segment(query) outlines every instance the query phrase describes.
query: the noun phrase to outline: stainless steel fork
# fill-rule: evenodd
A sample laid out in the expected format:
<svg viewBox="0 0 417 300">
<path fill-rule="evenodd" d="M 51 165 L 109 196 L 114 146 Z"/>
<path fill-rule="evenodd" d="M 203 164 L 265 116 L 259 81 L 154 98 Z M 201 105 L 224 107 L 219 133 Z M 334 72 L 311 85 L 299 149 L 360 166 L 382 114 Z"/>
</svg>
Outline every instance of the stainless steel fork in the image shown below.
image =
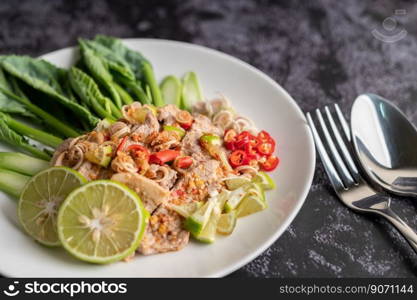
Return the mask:
<svg viewBox="0 0 417 300">
<path fill-rule="evenodd" d="M 409 243 L 417 253 L 417 233 L 404 222 L 390 207 L 390 198 L 374 189 L 364 178 L 361 174 L 350 151 L 350 147 L 345 142 L 345 138 L 349 143 L 351 140 L 350 130 L 347 122 L 344 118 L 339 106 L 335 103 L 335 112 L 345 137 L 343 138 L 328 106 L 324 107 L 327 123 L 326 123 L 320 110 L 316 109 L 315 114 L 320 125 L 321 132 L 326 143 L 323 142 L 317 129 L 310 113 L 306 114 L 308 123 L 311 129 L 316 146 L 327 174 L 336 193 L 342 202 L 349 207 L 356 211 L 376 214 L 385 218 L 393 224 Z"/>
</svg>

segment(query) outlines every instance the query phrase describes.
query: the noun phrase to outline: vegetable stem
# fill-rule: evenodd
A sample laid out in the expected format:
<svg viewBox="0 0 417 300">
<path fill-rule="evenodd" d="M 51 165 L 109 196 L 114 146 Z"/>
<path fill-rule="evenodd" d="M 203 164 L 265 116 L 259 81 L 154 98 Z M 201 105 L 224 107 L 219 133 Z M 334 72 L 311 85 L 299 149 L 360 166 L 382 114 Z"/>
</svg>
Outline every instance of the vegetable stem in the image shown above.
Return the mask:
<svg viewBox="0 0 417 300">
<path fill-rule="evenodd" d="M 25 136 L 29 137 L 46 145 L 50 146 L 54 148 L 58 147 L 62 142 L 63 140 L 53 135 L 47 133 L 41 130 L 30 127 L 22 123 L 15 120 L 9 116 L 3 113 L 0 113 L 0 118 L 4 119 L 8 126 L 13 130 Z"/>
<path fill-rule="evenodd" d="M 0 169 L 4 169 L 20 173 L 25 175 L 32 176 L 45 169 L 49 167 L 49 162 L 20 153 L 16 152 L 0 152 Z"/>
<path fill-rule="evenodd" d="M 17 101 L 23 104 L 25 104 L 29 111 L 30 111 L 44 120 L 45 124 L 46 123 L 67 137 L 75 137 L 79 136 L 79 133 L 53 116 L 43 110 L 37 106 L 33 104 L 28 100 L 20 97 L 9 91 L 0 86 L 0 91 Z"/>
<path fill-rule="evenodd" d="M 21 192 L 26 184 L 30 178 L 31 177 L 27 176 L 8 170 L 2 169 L 0 167 L 0 190 L 4 191 L 5 192 L 14 197 L 19 198 Z"/>
<path fill-rule="evenodd" d="M 144 62 L 143 65 L 143 70 L 145 79 L 150 88 L 154 105 L 159 106 L 163 106 L 164 104 L 158 84 L 155 78 L 155 76 L 152 67 L 148 62 Z"/>
</svg>

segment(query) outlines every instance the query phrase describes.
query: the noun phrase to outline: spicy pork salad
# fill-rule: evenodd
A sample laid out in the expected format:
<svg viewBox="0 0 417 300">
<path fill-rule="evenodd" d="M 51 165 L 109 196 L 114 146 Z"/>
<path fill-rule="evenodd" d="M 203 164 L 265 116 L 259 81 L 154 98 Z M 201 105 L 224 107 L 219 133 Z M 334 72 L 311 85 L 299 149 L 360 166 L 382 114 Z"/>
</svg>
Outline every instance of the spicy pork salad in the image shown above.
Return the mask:
<svg viewBox="0 0 417 300">
<path fill-rule="evenodd" d="M 51 246 L 62 246 L 77 258 L 94 263 L 105 263 L 132 258 L 136 252 L 145 255 L 181 250 L 190 242 L 190 237 L 199 242 L 214 243 L 217 234 L 228 235 L 232 233 L 239 218 L 267 209 L 265 190 L 276 188 L 268 173 L 278 168 L 279 160 L 275 154 L 276 142 L 267 131 L 258 129 L 250 118 L 241 115 L 231 106 L 231 102 L 223 95 L 209 101 L 204 98 L 195 72 L 187 72 L 181 80 L 171 74 L 157 84 L 151 65 L 140 53 L 130 50 L 115 38 L 99 36 L 92 40 L 80 40 L 81 60 L 69 70 L 60 69 L 42 60 L 26 57 L 6 56 L 1 59 L 0 86 L 0 139 L 21 149 L 29 155 L 9 152 L 0 153 L 0 189 L 19 199 L 18 213 L 23 229 L 38 242 Z M 38 101 L 40 95 L 48 98 L 49 104 L 62 109 L 62 120 Z M 30 119 L 40 121 L 36 128 L 27 125 Z M 75 117 L 73 122 L 67 122 L 65 113 Z"/>
</svg>

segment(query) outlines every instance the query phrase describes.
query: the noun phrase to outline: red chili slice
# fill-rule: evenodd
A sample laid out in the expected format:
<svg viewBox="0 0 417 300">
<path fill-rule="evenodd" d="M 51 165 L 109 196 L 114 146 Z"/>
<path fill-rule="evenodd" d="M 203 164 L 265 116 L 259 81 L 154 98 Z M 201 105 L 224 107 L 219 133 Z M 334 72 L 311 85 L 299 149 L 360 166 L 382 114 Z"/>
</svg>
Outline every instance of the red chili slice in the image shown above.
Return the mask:
<svg viewBox="0 0 417 300">
<path fill-rule="evenodd" d="M 180 152 L 175 150 L 163 150 L 163 151 L 152 153 L 149 158 L 149 162 L 157 164 L 162 165 L 168 162 L 173 161 L 178 155 L 179 157 Z"/>
<path fill-rule="evenodd" d="M 256 148 L 258 152 L 262 155 L 268 156 L 272 154 L 274 152 L 275 148 L 275 143 L 274 143 L 270 141 L 268 142 L 261 142 Z"/>
<path fill-rule="evenodd" d="M 178 168 L 185 169 L 189 167 L 193 164 L 193 160 L 192 157 L 188 156 L 184 156 L 182 157 L 177 157 L 174 163 L 174 165 Z"/>
<path fill-rule="evenodd" d="M 245 147 L 244 150 L 248 156 L 249 159 L 252 160 L 259 160 L 260 156 L 261 157 L 256 148 L 257 147 L 253 147 L 249 142 Z"/>
<path fill-rule="evenodd" d="M 267 142 L 274 141 L 272 137 L 271 137 L 269 133 L 263 130 L 259 132 L 257 137 L 260 142 Z"/>
<path fill-rule="evenodd" d="M 146 159 L 148 158 L 150 154 L 149 150 L 145 147 L 141 145 L 137 144 L 133 144 L 127 147 L 127 151 L 133 152 L 135 155 L 139 156 L 139 154 L 145 154 Z"/>
<path fill-rule="evenodd" d="M 232 167 L 235 168 L 237 167 L 248 163 L 248 157 L 245 151 L 241 150 L 235 150 L 234 153 L 233 151 L 229 157 L 229 161 Z"/>
<path fill-rule="evenodd" d="M 278 157 L 274 155 L 270 155 L 272 156 L 267 157 L 265 162 L 260 163 L 260 166 L 263 171 L 265 171 L 269 172 L 274 170 L 278 165 L 280 161 Z"/>
<path fill-rule="evenodd" d="M 126 136 L 124 137 L 123 137 L 116 150 L 116 154 L 119 150 L 120 152 L 124 146 L 126 142 L 128 137 Z"/>
<path fill-rule="evenodd" d="M 250 139 L 251 134 L 247 131 L 242 131 L 241 133 L 236 136 L 235 141 L 235 147 L 238 149 L 244 149 L 245 145 L 249 143 L 251 138 Z"/>
<path fill-rule="evenodd" d="M 236 131 L 232 129 L 230 129 L 226 131 L 223 138 L 224 140 L 224 144 L 226 148 L 227 149 L 232 151 L 236 150 L 235 141 L 235 139 L 237 135 Z"/>
</svg>

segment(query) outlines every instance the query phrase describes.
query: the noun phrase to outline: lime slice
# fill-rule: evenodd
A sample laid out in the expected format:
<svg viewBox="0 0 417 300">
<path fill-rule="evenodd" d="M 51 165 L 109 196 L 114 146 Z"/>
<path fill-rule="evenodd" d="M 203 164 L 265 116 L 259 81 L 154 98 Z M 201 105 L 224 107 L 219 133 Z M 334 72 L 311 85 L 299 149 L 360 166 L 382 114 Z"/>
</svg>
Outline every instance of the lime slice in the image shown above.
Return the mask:
<svg viewBox="0 0 417 300">
<path fill-rule="evenodd" d="M 258 172 L 256 176 L 253 178 L 253 182 L 255 182 L 261 185 L 262 188 L 266 190 L 275 189 L 276 187 L 276 185 L 272 178 L 266 173 L 261 171 L 262 172 Z"/>
<path fill-rule="evenodd" d="M 213 209 L 207 223 L 199 234 L 193 234 L 194 238 L 201 242 L 206 243 L 212 243 L 214 242 L 216 237 L 217 225 L 220 218 L 222 209 L 224 204 L 225 198 L 222 194 L 210 199 L 216 199 L 213 201 L 216 201 Z"/>
<path fill-rule="evenodd" d="M 170 208 L 185 218 L 187 218 L 189 217 L 200 208 L 203 204 L 204 203 L 200 201 L 198 202 L 193 202 L 181 205 L 178 205 L 170 204 L 169 207 Z"/>
<path fill-rule="evenodd" d="M 245 186 L 243 186 L 231 192 L 227 201 L 224 206 L 224 208 L 225 212 L 229 212 L 235 209 L 239 204 L 243 198 L 246 194 L 246 191 Z"/>
<path fill-rule="evenodd" d="M 78 172 L 66 167 L 53 167 L 42 171 L 30 179 L 24 188 L 21 194 L 18 206 L 18 217 L 25 231 L 36 240 L 44 245 L 53 246 L 60 245 L 56 227 L 57 221 L 57 216 L 59 207 L 65 198 L 75 189 L 88 181 Z"/>
<path fill-rule="evenodd" d="M 239 205 L 237 209 L 237 216 L 239 217 L 243 217 L 263 210 L 267 208 L 267 204 L 264 200 L 263 198 L 253 194 L 248 194 L 250 195 L 245 196 L 241 203 Z"/>
<path fill-rule="evenodd" d="M 226 179 L 225 180 L 226 185 L 229 190 L 235 190 L 242 186 L 243 186 L 251 182 L 249 178 L 245 177 L 230 177 Z"/>
<path fill-rule="evenodd" d="M 247 191 L 247 195 L 254 195 L 259 197 L 264 201 L 266 201 L 265 191 L 264 190 L 260 184 L 256 183 L 252 183 L 248 186 Z"/>
<path fill-rule="evenodd" d="M 193 234 L 194 238 L 201 242 L 206 243 L 212 243 L 215 241 L 216 233 L 217 226 L 220 214 L 212 214 L 209 219 L 206 225 L 203 229 L 199 234 Z"/>
<path fill-rule="evenodd" d="M 185 229 L 191 232 L 192 234 L 197 235 L 201 233 L 201 232 L 208 222 L 210 218 L 212 212 L 217 203 L 218 197 L 210 197 L 204 205 L 195 212 L 189 217 L 185 220 L 184 225 Z"/>
<path fill-rule="evenodd" d="M 217 232 L 224 235 L 228 235 L 232 233 L 236 225 L 237 215 L 236 211 L 234 210 L 232 211 L 221 215 L 218 221 L 217 228 Z"/>
<path fill-rule="evenodd" d="M 108 180 L 98 180 L 89 183 L 73 191 L 62 204 L 58 214 L 58 234 L 63 247 L 78 259 L 93 263 L 110 263 L 124 258 L 134 252 L 138 247 L 148 220 L 149 214 L 144 208 L 138 195 L 122 184 Z"/>
</svg>

